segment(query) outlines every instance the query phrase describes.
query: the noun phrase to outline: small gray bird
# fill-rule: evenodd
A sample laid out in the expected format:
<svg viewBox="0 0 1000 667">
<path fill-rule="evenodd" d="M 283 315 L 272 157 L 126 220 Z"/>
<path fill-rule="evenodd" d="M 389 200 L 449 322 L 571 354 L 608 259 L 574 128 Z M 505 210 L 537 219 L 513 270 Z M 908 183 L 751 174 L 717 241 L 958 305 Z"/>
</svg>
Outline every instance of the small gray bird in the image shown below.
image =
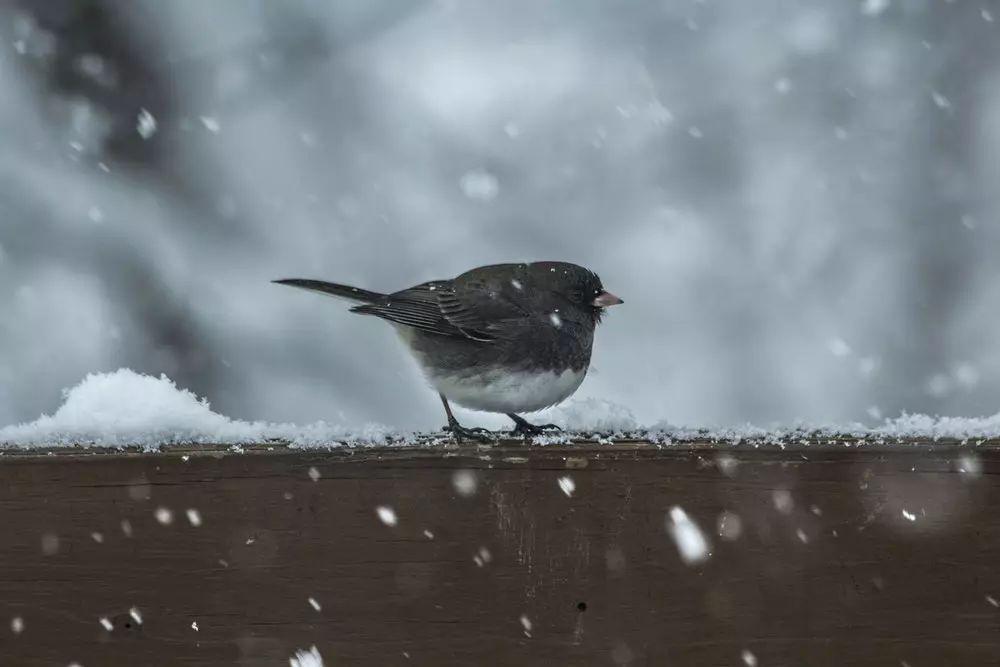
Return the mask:
<svg viewBox="0 0 1000 667">
<path fill-rule="evenodd" d="M 340 284 L 304 279 L 282 279 L 275 282 L 359 302 L 350 312 L 377 316 L 393 324 L 441 398 L 448 418 L 448 429 L 458 441 L 488 433 L 485 429 L 462 427 L 455 418 L 448 401 L 476 410 L 504 413 L 515 422 L 514 435 L 532 436 L 556 425 L 532 425 L 516 413 L 536 411 L 557 404 L 573 394 L 584 379 L 590 363 L 594 331 L 607 307 L 624 302 L 604 289 L 598 275 L 573 263 L 547 262 L 490 265 L 472 269 L 451 280 L 433 280 L 388 295 Z"/>
</svg>

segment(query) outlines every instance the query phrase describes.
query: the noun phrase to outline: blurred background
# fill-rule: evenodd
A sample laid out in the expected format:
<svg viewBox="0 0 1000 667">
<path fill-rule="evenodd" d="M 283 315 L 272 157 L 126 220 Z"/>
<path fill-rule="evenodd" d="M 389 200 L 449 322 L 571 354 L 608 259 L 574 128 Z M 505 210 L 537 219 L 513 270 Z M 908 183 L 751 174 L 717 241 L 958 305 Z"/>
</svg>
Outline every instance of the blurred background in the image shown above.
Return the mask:
<svg viewBox="0 0 1000 667">
<path fill-rule="evenodd" d="M 612 311 L 597 334 L 593 371 L 578 394 L 627 405 L 641 422 L 705 425 L 802 420 L 876 422 L 904 411 L 972 416 L 1000 411 L 1000 3 L 986 0 L 663 0 L 658 2 L 509 0 L 502 2 L 359 0 L 8 0 L 0 15 L 0 424 L 31 419 L 60 405 L 60 392 L 90 372 L 127 368 L 169 376 L 231 417 L 285 421 L 381 422 L 402 428 L 439 428 L 441 407 L 388 325 L 348 313 L 343 303 L 268 283 L 281 276 L 322 278 L 388 291 L 492 262 L 561 259 L 587 265 L 627 304 Z"/>
</svg>

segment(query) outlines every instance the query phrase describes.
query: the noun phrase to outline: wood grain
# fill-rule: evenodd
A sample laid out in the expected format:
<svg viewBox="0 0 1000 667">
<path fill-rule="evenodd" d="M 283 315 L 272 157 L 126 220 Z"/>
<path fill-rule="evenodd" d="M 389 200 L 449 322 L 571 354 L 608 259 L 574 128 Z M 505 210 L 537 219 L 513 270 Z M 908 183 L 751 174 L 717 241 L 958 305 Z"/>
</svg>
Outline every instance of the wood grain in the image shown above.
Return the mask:
<svg viewBox="0 0 1000 667">
<path fill-rule="evenodd" d="M 329 665 L 743 665 L 748 650 L 760 665 L 1000 665 L 1000 573 L 1000 450 L 994 445 L 916 443 L 873 446 L 723 446 L 705 442 L 659 448 L 639 443 L 533 447 L 505 443 L 495 448 L 292 451 L 281 448 L 234 453 L 220 448 L 177 448 L 165 453 L 105 452 L 44 455 L 7 451 L 0 459 L 0 666 L 285 665 L 294 651 L 316 645 Z M 681 506 L 709 538 L 712 555 L 699 564 L 686 565 L 666 529 L 668 511 Z M 457 471 L 469 471 L 477 486 L 467 498 L 452 483 Z M 399 523 L 388 527 L 375 515 L 377 506 L 392 507 Z M 568 475 L 576 488 L 566 496 L 557 480 Z M 156 520 L 158 507 L 173 512 L 169 526 Z M 719 536 L 718 521 L 725 511 L 730 539 Z M 189 524 L 187 509 L 197 509 L 203 525 Z M 14 616 L 24 619 L 19 635 L 8 626 Z M 128 615 L 133 606 L 141 613 L 141 625 Z M 98 621 L 104 616 L 114 624 L 110 633 Z M 735 515 L 742 529 L 732 536 Z"/>
</svg>

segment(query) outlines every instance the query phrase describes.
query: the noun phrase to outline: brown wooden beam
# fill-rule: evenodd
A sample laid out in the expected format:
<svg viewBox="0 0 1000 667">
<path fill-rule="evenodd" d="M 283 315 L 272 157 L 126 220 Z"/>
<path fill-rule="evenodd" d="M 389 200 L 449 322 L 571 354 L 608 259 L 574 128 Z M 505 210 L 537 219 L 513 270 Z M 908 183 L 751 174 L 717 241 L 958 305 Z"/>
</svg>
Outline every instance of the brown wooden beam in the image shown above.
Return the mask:
<svg viewBox="0 0 1000 667">
<path fill-rule="evenodd" d="M 983 665 L 1000 663 L 1000 448 L 994 443 L 908 441 L 850 446 L 846 438 L 817 442 L 735 446 L 702 441 L 662 447 L 638 442 L 531 447 L 505 442 L 496 447 L 343 448 L 324 451 L 258 447 L 236 453 L 225 447 L 173 447 L 158 453 L 57 449 L 50 453 L 7 449 L 0 461 L 0 666 L 285 665 L 295 650 L 317 645 L 328 665 L 743 665 L 746 650 L 762 665 Z M 684 564 L 666 527 L 669 510 L 679 505 L 709 538 L 711 555 L 699 564 Z M 379 506 L 391 508 L 398 523 L 387 526 L 376 514 Z M 190 525 L 188 509 L 196 510 L 201 526 Z M 16 635 L 9 625 L 15 617 L 24 625 Z"/>
</svg>

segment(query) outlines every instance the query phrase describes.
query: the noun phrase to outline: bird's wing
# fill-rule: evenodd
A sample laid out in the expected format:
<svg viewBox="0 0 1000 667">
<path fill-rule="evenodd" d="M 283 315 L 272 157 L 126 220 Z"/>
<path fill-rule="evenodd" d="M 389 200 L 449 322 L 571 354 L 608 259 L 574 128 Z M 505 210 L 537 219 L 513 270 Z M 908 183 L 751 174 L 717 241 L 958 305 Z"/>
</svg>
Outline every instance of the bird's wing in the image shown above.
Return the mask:
<svg viewBox="0 0 1000 667">
<path fill-rule="evenodd" d="M 464 281 L 460 283 L 445 280 L 428 282 L 388 295 L 376 302 L 355 307 L 352 312 L 374 315 L 395 323 L 412 327 L 425 332 L 442 335 L 460 337 L 483 342 L 492 342 L 511 336 L 527 317 L 528 312 L 503 296 L 502 290 L 486 284 Z"/>
<path fill-rule="evenodd" d="M 441 291 L 438 298 L 442 313 L 449 322 L 465 331 L 471 331 L 494 340 L 513 338 L 518 330 L 531 320 L 531 313 L 524 302 L 521 283 L 506 276 L 469 274 L 462 275 L 452 283 L 452 289 Z"/>
</svg>

